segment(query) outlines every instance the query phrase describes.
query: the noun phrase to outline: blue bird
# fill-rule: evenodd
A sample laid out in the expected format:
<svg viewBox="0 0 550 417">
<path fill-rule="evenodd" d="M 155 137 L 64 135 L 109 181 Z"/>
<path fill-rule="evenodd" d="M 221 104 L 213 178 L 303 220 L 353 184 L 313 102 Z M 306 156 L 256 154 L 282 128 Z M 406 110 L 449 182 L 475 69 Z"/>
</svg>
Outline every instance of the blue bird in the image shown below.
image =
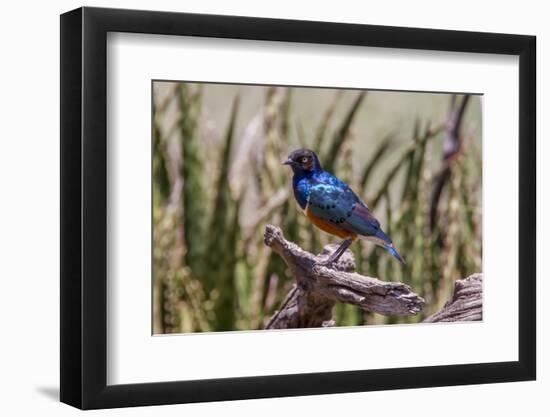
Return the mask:
<svg viewBox="0 0 550 417">
<path fill-rule="evenodd" d="M 301 208 L 313 224 L 324 231 L 344 239 L 342 243 L 322 265 L 330 265 L 336 262 L 348 248 L 358 237 L 372 242 L 385 248 L 401 263 L 405 263 L 404 259 L 395 248 L 390 237 L 385 234 L 381 228 L 378 220 L 372 215 L 367 206 L 353 191 L 347 184 L 329 172 L 324 171 L 315 152 L 308 149 L 299 149 L 292 152 L 283 164 L 291 167 L 293 171 L 293 190 L 295 198 Z"/>
</svg>

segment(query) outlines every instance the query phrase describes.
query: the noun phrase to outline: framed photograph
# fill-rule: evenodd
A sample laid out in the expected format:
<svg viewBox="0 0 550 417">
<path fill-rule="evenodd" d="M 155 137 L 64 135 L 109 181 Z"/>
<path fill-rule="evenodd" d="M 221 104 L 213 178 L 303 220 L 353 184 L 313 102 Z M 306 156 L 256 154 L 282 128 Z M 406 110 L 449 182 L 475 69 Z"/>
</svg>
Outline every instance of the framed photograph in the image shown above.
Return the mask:
<svg viewBox="0 0 550 417">
<path fill-rule="evenodd" d="M 535 256 L 536 251 L 535 36 L 241 17 L 93 8 L 84 7 L 61 15 L 61 402 L 86 409 L 532 380 L 536 377 Z"/>
</svg>

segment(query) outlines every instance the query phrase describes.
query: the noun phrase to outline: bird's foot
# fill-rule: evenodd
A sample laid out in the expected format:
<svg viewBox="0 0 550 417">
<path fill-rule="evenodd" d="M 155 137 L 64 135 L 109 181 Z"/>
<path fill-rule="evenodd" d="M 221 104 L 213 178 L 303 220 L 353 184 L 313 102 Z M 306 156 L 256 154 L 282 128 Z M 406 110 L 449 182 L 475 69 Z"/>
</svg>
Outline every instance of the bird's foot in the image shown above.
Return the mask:
<svg viewBox="0 0 550 417">
<path fill-rule="evenodd" d="M 320 266 L 329 267 L 338 262 L 340 258 L 349 247 L 353 241 L 353 239 L 345 239 L 341 244 L 333 253 L 324 260 L 318 261 L 313 265 Z"/>
</svg>

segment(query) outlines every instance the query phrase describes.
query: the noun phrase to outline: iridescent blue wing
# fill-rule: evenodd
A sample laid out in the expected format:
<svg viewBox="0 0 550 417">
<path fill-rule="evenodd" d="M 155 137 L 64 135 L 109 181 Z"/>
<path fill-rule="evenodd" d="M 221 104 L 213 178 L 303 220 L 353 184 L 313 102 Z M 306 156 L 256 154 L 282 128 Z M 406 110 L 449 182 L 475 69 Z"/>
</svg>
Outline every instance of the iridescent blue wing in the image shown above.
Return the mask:
<svg viewBox="0 0 550 417">
<path fill-rule="evenodd" d="M 372 215 L 366 206 L 345 183 L 334 177 L 331 181 L 319 182 L 311 185 L 309 190 L 308 209 L 317 217 L 327 221 L 344 230 L 366 236 L 371 236 L 376 234 L 380 227 L 379 223 Z"/>
</svg>

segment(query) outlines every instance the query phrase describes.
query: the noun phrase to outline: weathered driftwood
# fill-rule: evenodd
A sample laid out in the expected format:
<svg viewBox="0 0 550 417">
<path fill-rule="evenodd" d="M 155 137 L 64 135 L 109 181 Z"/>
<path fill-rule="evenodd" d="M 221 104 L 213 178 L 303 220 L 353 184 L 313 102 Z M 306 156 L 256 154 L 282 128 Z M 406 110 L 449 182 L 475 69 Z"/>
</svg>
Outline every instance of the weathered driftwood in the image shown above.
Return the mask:
<svg viewBox="0 0 550 417">
<path fill-rule="evenodd" d="M 444 322 L 467 321 L 477 321 L 482 320 L 482 283 L 483 275 L 479 273 L 455 282 L 454 293 L 452 297 L 444 306 L 441 310 L 425 319 L 423 322 Z"/>
<path fill-rule="evenodd" d="M 365 310 L 385 315 L 413 316 L 421 311 L 425 301 L 407 285 L 399 282 L 388 282 L 354 273 L 355 263 L 352 253 L 348 251 L 330 268 L 315 263 L 325 259 L 336 249 L 336 245 L 328 245 L 320 255 L 316 256 L 303 250 L 295 244 L 285 239 L 280 228 L 268 224 L 264 238 L 265 244 L 282 257 L 296 279 L 296 283 L 281 306 L 268 323 L 266 329 L 321 327 L 333 325 L 332 312 L 334 305 L 338 302 L 352 304 Z"/>
</svg>

